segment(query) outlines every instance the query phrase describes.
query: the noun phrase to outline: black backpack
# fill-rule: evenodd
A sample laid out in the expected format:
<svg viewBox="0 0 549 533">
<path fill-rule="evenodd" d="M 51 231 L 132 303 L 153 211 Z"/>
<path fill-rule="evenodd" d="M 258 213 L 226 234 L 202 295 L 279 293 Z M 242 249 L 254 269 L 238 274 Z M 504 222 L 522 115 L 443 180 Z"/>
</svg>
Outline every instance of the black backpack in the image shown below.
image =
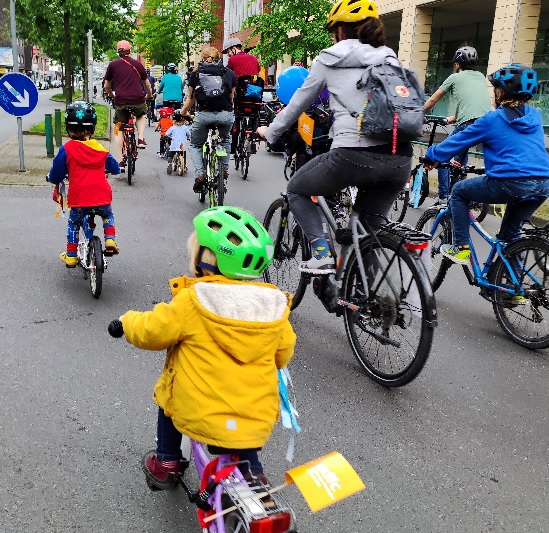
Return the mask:
<svg viewBox="0 0 549 533">
<path fill-rule="evenodd" d="M 198 104 L 207 107 L 209 103 L 216 105 L 223 104 L 226 88 L 224 77 L 227 69 L 223 66 L 222 61 L 218 60 L 210 63 L 206 62 L 199 62 L 197 73 L 198 82 L 194 91 Z"/>
</svg>

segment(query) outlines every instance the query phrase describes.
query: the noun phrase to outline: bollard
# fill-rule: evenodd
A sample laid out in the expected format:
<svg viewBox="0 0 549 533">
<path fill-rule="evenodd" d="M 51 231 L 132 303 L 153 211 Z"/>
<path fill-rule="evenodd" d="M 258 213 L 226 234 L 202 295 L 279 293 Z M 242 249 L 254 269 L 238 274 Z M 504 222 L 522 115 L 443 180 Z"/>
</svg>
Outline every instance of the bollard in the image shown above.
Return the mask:
<svg viewBox="0 0 549 533">
<path fill-rule="evenodd" d="M 53 135 L 52 114 L 45 114 L 45 125 L 46 145 L 47 157 L 54 157 Z"/>
<path fill-rule="evenodd" d="M 57 147 L 60 147 L 62 144 L 62 140 L 61 117 L 61 110 L 59 109 L 55 109 L 54 112 L 54 124 L 55 142 Z"/>
</svg>

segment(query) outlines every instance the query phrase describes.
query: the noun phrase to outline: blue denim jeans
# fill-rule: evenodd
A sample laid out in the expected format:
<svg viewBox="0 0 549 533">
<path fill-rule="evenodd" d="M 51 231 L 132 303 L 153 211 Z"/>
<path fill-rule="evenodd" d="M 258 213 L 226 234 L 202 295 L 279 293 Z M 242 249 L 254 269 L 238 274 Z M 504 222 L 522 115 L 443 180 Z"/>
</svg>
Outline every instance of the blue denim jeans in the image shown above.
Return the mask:
<svg viewBox="0 0 549 533">
<path fill-rule="evenodd" d="M 233 111 L 221 111 L 217 112 L 211 111 L 198 111 L 195 117 L 191 129 L 191 138 L 189 151 L 193 164 L 195 173 L 195 177 L 205 173 L 203 158 L 203 146 L 207 139 L 209 126 L 216 124 L 219 126 L 219 133 L 223 140 L 223 145 L 228 155 L 223 158 L 223 163 L 224 171 L 228 173 L 229 165 L 229 156 L 231 144 L 231 130 L 234 119 L 234 115 Z"/>
<path fill-rule="evenodd" d="M 534 178 L 512 179 L 490 178 L 483 176 L 460 181 L 453 187 L 449 205 L 452 217 L 454 245 L 469 245 L 469 201 L 507 204 L 498 237 L 508 242 L 518 237 L 523 222 L 529 220 L 534 212 L 544 201 L 549 195 L 549 178 Z M 522 199 L 535 196 L 539 198 L 521 202 Z"/>
<path fill-rule="evenodd" d="M 164 461 L 180 460 L 182 457 L 181 449 L 182 435 L 174 426 L 171 418 L 167 417 L 162 409 L 159 408 L 157 426 L 157 448 L 156 452 L 159 460 Z M 256 451 L 247 451 L 239 453 L 239 457 L 241 461 L 249 461 L 252 472 L 257 473 L 263 472 L 263 467 Z M 247 474 L 246 467 L 240 467 L 242 474 Z"/>
<path fill-rule="evenodd" d="M 450 169 L 444 168 L 438 170 L 438 194 L 439 198 L 448 198 L 449 194 L 450 178 Z M 467 165 L 468 159 L 468 150 L 463 151 L 455 155 L 453 159 L 461 164 L 462 166 Z M 450 136 L 460 132 L 467 128 L 469 124 L 464 123 L 455 127 Z"/>
<path fill-rule="evenodd" d="M 67 232 L 67 256 L 76 257 L 77 253 L 77 246 L 79 239 L 79 230 L 85 215 L 90 209 L 94 209 L 102 218 L 105 239 L 110 238 L 115 240 L 115 222 L 111 204 L 92 207 L 79 207 L 71 208 L 69 214 Z"/>
</svg>

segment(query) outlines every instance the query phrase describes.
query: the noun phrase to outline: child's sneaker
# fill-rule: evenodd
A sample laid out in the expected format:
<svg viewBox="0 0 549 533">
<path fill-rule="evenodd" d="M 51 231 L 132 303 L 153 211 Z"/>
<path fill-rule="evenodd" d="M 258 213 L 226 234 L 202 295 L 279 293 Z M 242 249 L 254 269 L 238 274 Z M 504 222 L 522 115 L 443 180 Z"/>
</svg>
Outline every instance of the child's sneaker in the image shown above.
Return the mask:
<svg viewBox="0 0 549 533">
<path fill-rule="evenodd" d="M 520 295 L 512 295 L 508 293 L 503 293 L 502 298 L 502 304 L 506 307 L 513 307 L 522 305 L 526 305 L 528 302 L 528 298 Z"/>
<path fill-rule="evenodd" d="M 263 472 L 247 472 L 244 477 L 248 483 L 249 487 L 253 489 L 257 493 L 268 493 L 260 497 L 260 498 L 264 505 L 272 502 L 272 498 L 269 492 L 271 490 L 272 486 L 268 479 Z"/>
<path fill-rule="evenodd" d="M 144 149 L 147 145 L 145 139 L 138 139 L 137 147 L 140 149 Z"/>
<path fill-rule="evenodd" d="M 78 260 L 76 256 L 69 256 L 66 251 L 60 254 L 60 259 L 64 262 L 67 268 L 74 268 L 78 265 Z"/>
<path fill-rule="evenodd" d="M 150 451 L 144 455 L 141 462 L 142 468 L 146 476 L 147 483 L 152 490 L 174 490 L 178 483 L 177 478 L 179 474 L 181 465 L 181 461 L 177 460 L 171 461 L 160 461 L 154 451 Z"/>
<path fill-rule="evenodd" d="M 470 264 L 470 248 L 461 249 L 450 244 L 445 244 L 440 247 L 440 253 L 446 258 L 457 264 L 467 265 Z"/>
<path fill-rule="evenodd" d="M 111 238 L 109 238 L 105 240 L 105 255 L 114 255 L 119 254 L 119 250 L 115 240 Z"/>
</svg>

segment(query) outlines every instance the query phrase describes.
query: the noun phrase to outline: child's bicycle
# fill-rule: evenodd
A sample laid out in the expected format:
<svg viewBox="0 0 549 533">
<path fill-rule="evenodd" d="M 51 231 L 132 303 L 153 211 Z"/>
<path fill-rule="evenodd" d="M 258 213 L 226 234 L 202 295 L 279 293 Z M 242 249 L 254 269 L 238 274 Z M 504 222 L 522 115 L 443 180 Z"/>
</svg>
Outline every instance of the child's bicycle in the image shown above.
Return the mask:
<svg viewBox="0 0 549 533">
<path fill-rule="evenodd" d="M 207 194 L 209 198 L 209 207 L 222 206 L 226 190 L 222 157 L 226 157 L 227 153 L 218 129 L 218 124 L 210 125 L 208 136 L 203 148 L 203 155 L 204 167 L 206 170 L 206 180 L 202 188 L 198 193 L 200 202 L 204 204 Z"/>
<path fill-rule="evenodd" d="M 203 533 L 297 533 L 295 513 L 284 497 L 277 492 L 283 485 L 274 489 L 266 486 L 258 477 L 253 476 L 250 481 L 246 480 L 238 467 L 245 463 L 240 461 L 237 454 L 243 450 L 233 450 L 206 445 L 190 439 L 190 457 L 181 461 L 179 471 L 175 476 L 176 481 L 185 491 L 191 503 L 196 504 Z M 199 480 L 207 480 L 209 484 L 202 483 L 202 487 L 192 487 L 185 478 L 185 470 L 194 462 Z M 114 320 L 109 324 L 108 331 L 114 337 L 122 337 L 123 331 L 120 320 Z M 158 488 L 147 479 L 148 487 L 155 492 Z M 210 454 L 219 457 L 213 463 Z M 246 463 L 248 472 L 250 462 Z"/>
<path fill-rule="evenodd" d="M 168 176 L 174 173 L 180 176 L 187 172 L 186 159 L 186 152 L 176 151 L 171 162 L 168 163 L 167 172 Z"/>
<path fill-rule="evenodd" d="M 360 213 L 354 208 L 343 228 L 324 197 L 318 196 L 316 200 L 331 230 L 333 241 L 342 247 L 339 255 L 332 249 L 337 265 L 336 274 L 318 275 L 300 272 L 299 262 L 311 259 L 311 247 L 289 208 L 287 195 L 283 193 L 267 210 L 263 224 L 273 239 L 274 247 L 273 261 L 264 274 L 265 281 L 273 283 L 294 295 L 292 309 L 296 308 L 303 297 L 307 286 L 312 280 L 313 290 L 328 312 L 343 316 L 346 334 L 354 354 L 368 376 L 376 382 L 388 387 L 402 386 L 413 380 L 421 371 L 430 354 L 434 330 L 437 323 L 436 305 L 428 275 L 420 257 L 422 251 L 429 247 L 430 235 L 419 232 L 409 226 L 385 220 L 387 224 L 374 228 L 360 220 Z"/>
<path fill-rule="evenodd" d="M 490 246 L 490 250 L 482 268 L 472 240 L 470 240 L 471 266 L 463 265 L 463 270 L 470 285 L 481 287 L 480 295 L 491 303 L 497 320 L 506 335 L 519 345 L 532 349 L 549 348 L 549 242 L 543 229 L 523 229 L 520 237 L 509 244 L 488 234 L 475 217 L 474 213 L 470 210 L 470 225 Z M 416 226 L 417 230 L 428 232 L 432 235 L 432 270 L 431 275 L 433 290 L 436 291 L 442 283 L 448 270 L 454 263 L 441 255 L 440 246 L 453 243 L 451 214 L 448 207 L 437 207 L 426 210 L 420 218 Z M 484 170 L 469 166 L 461 168 L 465 172 L 483 174 Z M 523 202 L 538 201 L 537 197 L 523 199 Z M 449 163 L 439 164 L 444 168 Z"/>
</svg>

